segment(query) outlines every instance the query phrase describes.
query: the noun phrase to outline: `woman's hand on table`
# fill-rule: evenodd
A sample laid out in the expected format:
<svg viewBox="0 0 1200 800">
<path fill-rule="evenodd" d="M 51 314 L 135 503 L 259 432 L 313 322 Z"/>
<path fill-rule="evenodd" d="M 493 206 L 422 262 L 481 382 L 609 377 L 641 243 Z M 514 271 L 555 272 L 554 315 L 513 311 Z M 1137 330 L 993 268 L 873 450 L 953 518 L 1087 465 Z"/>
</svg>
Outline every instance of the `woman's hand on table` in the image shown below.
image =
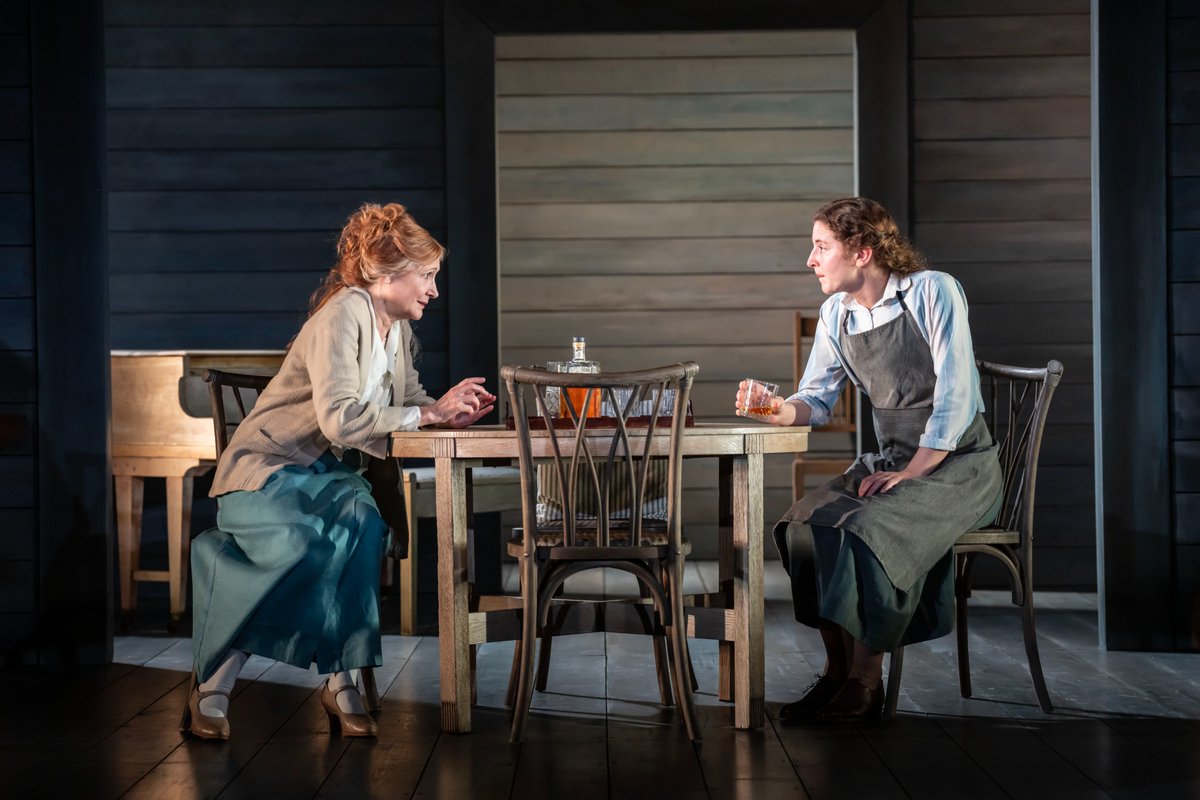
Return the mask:
<svg viewBox="0 0 1200 800">
<path fill-rule="evenodd" d="M 464 379 L 451 389 L 433 404 L 421 406 L 420 427 L 437 426 L 457 428 L 467 427 L 494 409 L 494 404 L 497 398 L 483 387 L 484 378 L 473 377 Z"/>
</svg>

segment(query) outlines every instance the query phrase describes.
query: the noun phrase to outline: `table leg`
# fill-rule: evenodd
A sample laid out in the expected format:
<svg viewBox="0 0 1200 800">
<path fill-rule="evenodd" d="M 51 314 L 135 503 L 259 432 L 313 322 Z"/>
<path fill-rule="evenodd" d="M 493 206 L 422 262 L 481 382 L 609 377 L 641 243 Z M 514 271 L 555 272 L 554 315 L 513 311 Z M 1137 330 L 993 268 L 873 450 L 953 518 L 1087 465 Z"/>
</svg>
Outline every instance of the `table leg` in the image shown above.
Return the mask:
<svg viewBox="0 0 1200 800">
<path fill-rule="evenodd" d="M 471 731 L 471 676 L 468 640 L 468 578 L 466 494 L 465 463 L 446 456 L 435 457 L 437 511 L 439 640 L 442 731 L 465 733 Z"/>
<path fill-rule="evenodd" d="M 137 595 L 133 574 L 139 565 L 144 487 L 144 478 L 132 475 L 115 475 L 114 479 L 118 540 L 120 595 L 122 613 L 126 620 L 136 611 Z"/>
<path fill-rule="evenodd" d="M 733 535 L 734 561 L 733 589 L 735 616 L 735 727 L 742 729 L 761 727 L 764 723 L 765 678 L 764 674 L 763 525 L 763 461 L 761 442 L 758 447 L 747 446 L 748 454 L 734 459 L 732 484 L 734 515 Z"/>
</svg>

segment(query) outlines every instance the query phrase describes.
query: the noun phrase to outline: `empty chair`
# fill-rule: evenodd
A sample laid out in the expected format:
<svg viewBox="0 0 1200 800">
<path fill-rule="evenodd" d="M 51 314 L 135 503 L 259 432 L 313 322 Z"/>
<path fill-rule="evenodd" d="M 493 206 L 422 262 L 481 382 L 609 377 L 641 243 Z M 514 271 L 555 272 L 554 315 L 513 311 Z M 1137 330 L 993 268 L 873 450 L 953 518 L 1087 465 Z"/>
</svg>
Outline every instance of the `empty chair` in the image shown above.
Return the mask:
<svg viewBox="0 0 1200 800">
<path fill-rule="evenodd" d="M 685 550 L 681 529 L 682 434 L 691 387 L 698 367 L 690 362 L 635 372 L 571 375 L 570 384 L 589 393 L 578 409 L 564 392 L 569 424 L 556 430 L 546 402 L 546 388 L 563 385 L 562 373 L 508 366 L 501 369 L 517 431 L 522 490 L 522 528 L 514 533 L 509 552 L 517 558 L 521 587 L 521 631 L 517 646 L 511 740 L 521 741 L 534 686 L 534 659 L 537 636 L 545 630 L 556 594 L 570 576 L 595 568 L 620 569 L 634 576 L 653 605 L 653 631 L 662 630 L 670 641 L 670 679 L 689 737 L 700 739 L 693 703 L 690 675 L 684 672 L 688 659 L 681 593 Z M 539 526 L 537 462 L 545 459 L 559 478 L 562 512 L 552 523 Z M 655 457 L 665 458 L 667 472 L 666 515 L 662 524 L 650 524 L 644 513 L 651 491 L 651 464 Z M 651 399 L 658 410 L 668 392 L 675 394 L 671 413 L 650 413 L 643 428 L 629 424 L 642 399 Z M 579 414 L 598 394 L 614 408 L 614 416 L 602 418 Z M 617 403 L 617 390 L 630 390 L 625 403 Z"/>
<path fill-rule="evenodd" d="M 1063 374 L 1063 364 L 1052 359 L 1045 368 L 1026 368 L 978 361 L 986 406 L 985 419 L 996 442 L 1003 472 L 1003 487 L 999 513 L 991 525 L 964 533 L 954 545 L 957 646 L 961 696 L 972 697 L 968 643 L 968 599 L 971 593 L 972 570 L 979 554 L 995 558 L 1004 566 L 1011 583 L 1013 604 L 1021 610 L 1024 643 L 1032 682 L 1042 711 L 1051 712 L 1052 706 L 1041 667 L 1036 638 L 1033 597 L 1033 546 L 1035 499 L 1038 462 L 1050 402 Z M 884 716 L 894 716 L 902 673 L 903 647 L 891 653 Z"/>
</svg>

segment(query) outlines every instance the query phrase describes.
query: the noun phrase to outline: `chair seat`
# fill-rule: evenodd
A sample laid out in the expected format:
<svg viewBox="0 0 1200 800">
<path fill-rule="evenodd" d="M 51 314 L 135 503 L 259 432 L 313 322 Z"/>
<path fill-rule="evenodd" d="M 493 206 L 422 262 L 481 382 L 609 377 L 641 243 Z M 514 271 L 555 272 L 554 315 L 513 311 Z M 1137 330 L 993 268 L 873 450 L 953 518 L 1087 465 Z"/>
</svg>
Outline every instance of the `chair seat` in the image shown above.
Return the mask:
<svg viewBox="0 0 1200 800">
<path fill-rule="evenodd" d="M 520 474 L 518 468 L 509 466 L 492 466 L 490 467 L 476 467 L 472 469 L 472 482 L 474 486 L 495 485 L 520 485 Z M 432 488 L 435 486 L 436 471 L 435 467 L 421 467 L 411 468 L 405 467 L 404 471 L 412 476 L 416 489 Z"/>
<path fill-rule="evenodd" d="M 472 471 L 473 510 L 478 513 L 520 510 L 520 473 L 516 467 L 494 467 L 476 467 Z M 413 518 L 427 518 L 436 516 L 436 470 L 432 467 L 405 468 L 403 472 L 412 489 L 413 507 L 411 514 Z"/>
<path fill-rule="evenodd" d="M 954 544 L 959 545 L 990 545 L 1002 544 L 1017 545 L 1021 539 L 1018 531 L 995 527 L 989 527 L 963 533 Z"/>
</svg>

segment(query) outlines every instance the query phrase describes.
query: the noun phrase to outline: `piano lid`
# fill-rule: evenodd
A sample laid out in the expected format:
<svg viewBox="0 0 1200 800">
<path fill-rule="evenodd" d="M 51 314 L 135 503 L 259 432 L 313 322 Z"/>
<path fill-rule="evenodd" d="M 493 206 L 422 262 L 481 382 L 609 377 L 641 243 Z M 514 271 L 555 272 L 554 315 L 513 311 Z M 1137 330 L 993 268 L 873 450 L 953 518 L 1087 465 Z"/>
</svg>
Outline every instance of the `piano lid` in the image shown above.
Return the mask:
<svg viewBox="0 0 1200 800">
<path fill-rule="evenodd" d="M 112 400 L 112 436 L 114 457 L 161 457 L 215 459 L 214 435 L 207 386 L 201 378 L 203 371 L 210 368 L 269 374 L 277 372 L 286 352 L 279 350 L 114 350 L 111 354 Z"/>
</svg>

